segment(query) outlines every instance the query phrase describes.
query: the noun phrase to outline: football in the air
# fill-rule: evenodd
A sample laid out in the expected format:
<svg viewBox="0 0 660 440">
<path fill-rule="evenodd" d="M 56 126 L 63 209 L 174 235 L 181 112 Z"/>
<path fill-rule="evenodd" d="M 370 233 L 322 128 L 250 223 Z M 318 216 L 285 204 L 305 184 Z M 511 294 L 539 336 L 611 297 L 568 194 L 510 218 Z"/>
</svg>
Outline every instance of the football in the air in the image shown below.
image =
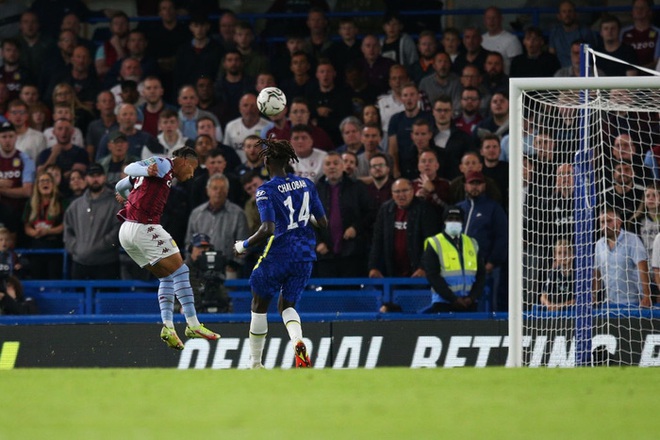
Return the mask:
<svg viewBox="0 0 660 440">
<path fill-rule="evenodd" d="M 260 112 L 267 116 L 273 116 L 283 111 L 287 103 L 285 94 L 278 87 L 267 87 L 260 92 L 257 98 L 257 105 Z"/>
</svg>

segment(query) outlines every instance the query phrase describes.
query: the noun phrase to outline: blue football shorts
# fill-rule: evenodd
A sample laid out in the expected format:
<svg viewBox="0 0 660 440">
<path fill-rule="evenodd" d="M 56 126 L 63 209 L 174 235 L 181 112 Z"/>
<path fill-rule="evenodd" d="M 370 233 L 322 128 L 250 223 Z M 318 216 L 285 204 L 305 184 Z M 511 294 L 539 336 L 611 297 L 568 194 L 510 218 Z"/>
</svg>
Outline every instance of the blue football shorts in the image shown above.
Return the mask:
<svg viewBox="0 0 660 440">
<path fill-rule="evenodd" d="M 313 266 L 313 261 L 306 261 L 284 262 L 264 259 L 256 266 L 251 275 L 250 280 L 250 285 L 253 292 L 260 297 L 270 300 L 281 292 L 284 299 L 291 303 L 296 303 L 300 298 L 310 278 Z"/>
</svg>

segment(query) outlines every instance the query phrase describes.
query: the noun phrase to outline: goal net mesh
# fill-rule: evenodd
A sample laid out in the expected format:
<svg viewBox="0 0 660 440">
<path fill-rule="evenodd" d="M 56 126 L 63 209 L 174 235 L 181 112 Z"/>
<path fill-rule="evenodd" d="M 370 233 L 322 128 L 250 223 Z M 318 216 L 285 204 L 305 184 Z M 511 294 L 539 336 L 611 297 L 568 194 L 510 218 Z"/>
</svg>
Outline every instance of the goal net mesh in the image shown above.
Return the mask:
<svg viewBox="0 0 660 440">
<path fill-rule="evenodd" d="M 660 89 L 600 89 L 587 91 L 573 90 L 527 90 L 522 96 L 523 204 L 523 254 L 522 343 L 523 365 L 534 366 L 639 365 L 660 365 L 660 314 L 650 306 L 658 300 L 658 288 L 654 271 L 653 244 L 660 231 L 660 184 L 656 181 L 657 165 L 660 154 Z M 658 252 L 655 267 L 660 266 L 660 249 Z"/>
</svg>

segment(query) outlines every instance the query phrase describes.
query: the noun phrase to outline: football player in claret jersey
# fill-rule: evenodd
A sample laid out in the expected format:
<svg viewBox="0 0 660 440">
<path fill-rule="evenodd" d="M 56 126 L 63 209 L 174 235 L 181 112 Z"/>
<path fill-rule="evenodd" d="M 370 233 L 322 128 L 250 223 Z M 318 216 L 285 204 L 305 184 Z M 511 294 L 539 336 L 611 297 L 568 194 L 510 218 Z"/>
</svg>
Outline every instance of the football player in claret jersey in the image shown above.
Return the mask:
<svg viewBox="0 0 660 440">
<path fill-rule="evenodd" d="M 125 168 L 126 177 L 116 184 L 117 198 L 124 206 L 117 215 L 122 223 L 119 233 L 120 243 L 127 253 L 139 266 L 147 269 L 159 279 L 158 297 L 163 325 L 160 337 L 171 348 L 182 350 L 184 346 L 177 334 L 173 322 L 173 310 L 175 298 L 180 301 L 187 323 L 185 335 L 190 338 L 219 339 L 219 335 L 207 329 L 198 321 L 194 304 L 194 298 L 189 279 L 189 268 L 184 263 L 178 247 L 170 235 L 160 224 L 160 219 L 167 201 L 173 179 L 183 182 L 191 178 L 198 165 L 197 153 L 191 147 L 183 147 L 173 152 L 173 158 L 152 157 L 146 160 L 132 163 Z"/>
<path fill-rule="evenodd" d="M 299 161 L 289 141 L 260 139 L 259 144 L 263 148 L 260 153 L 269 172 L 271 179 L 259 187 L 255 196 L 262 223 L 258 230 L 246 240 L 236 242 L 234 247 L 237 255 L 243 254 L 247 248 L 254 246 L 268 239 L 265 249 L 255 266 L 250 278 L 250 283 L 253 297 L 249 337 L 251 358 L 251 368 L 263 368 L 261 360 L 268 328 L 267 311 L 271 300 L 279 293 L 278 308 L 293 345 L 296 368 L 312 366 L 303 338 L 300 318 L 294 307 L 308 282 L 316 255 L 315 251 L 316 241 L 313 226 L 327 228 L 328 221 L 314 185 L 311 180 L 284 171 L 290 162 Z"/>
</svg>

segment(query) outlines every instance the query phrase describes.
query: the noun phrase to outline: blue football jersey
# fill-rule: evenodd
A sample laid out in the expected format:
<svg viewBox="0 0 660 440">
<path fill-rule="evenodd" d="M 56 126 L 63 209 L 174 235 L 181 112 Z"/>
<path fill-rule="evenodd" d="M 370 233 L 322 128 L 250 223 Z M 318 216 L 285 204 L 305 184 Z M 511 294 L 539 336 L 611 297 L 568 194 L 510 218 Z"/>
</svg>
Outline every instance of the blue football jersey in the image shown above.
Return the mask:
<svg viewBox="0 0 660 440">
<path fill-rule="evenodd" d="M 316 244 L 315 233 L 309 220 L 311 215 L 320 218 L 325 215 L 323 207 L 319 199 L 317 191 L 311 180 L 291 174 L 284 177 L 275 177 L 260 186 L 256 194 L 256 201 L 262 222 L 275 222 L 275 231 L 265 248 L 262 258 L 275 259 L 285 259 L 289 261 L 316 261 Z"/>
</svg>

